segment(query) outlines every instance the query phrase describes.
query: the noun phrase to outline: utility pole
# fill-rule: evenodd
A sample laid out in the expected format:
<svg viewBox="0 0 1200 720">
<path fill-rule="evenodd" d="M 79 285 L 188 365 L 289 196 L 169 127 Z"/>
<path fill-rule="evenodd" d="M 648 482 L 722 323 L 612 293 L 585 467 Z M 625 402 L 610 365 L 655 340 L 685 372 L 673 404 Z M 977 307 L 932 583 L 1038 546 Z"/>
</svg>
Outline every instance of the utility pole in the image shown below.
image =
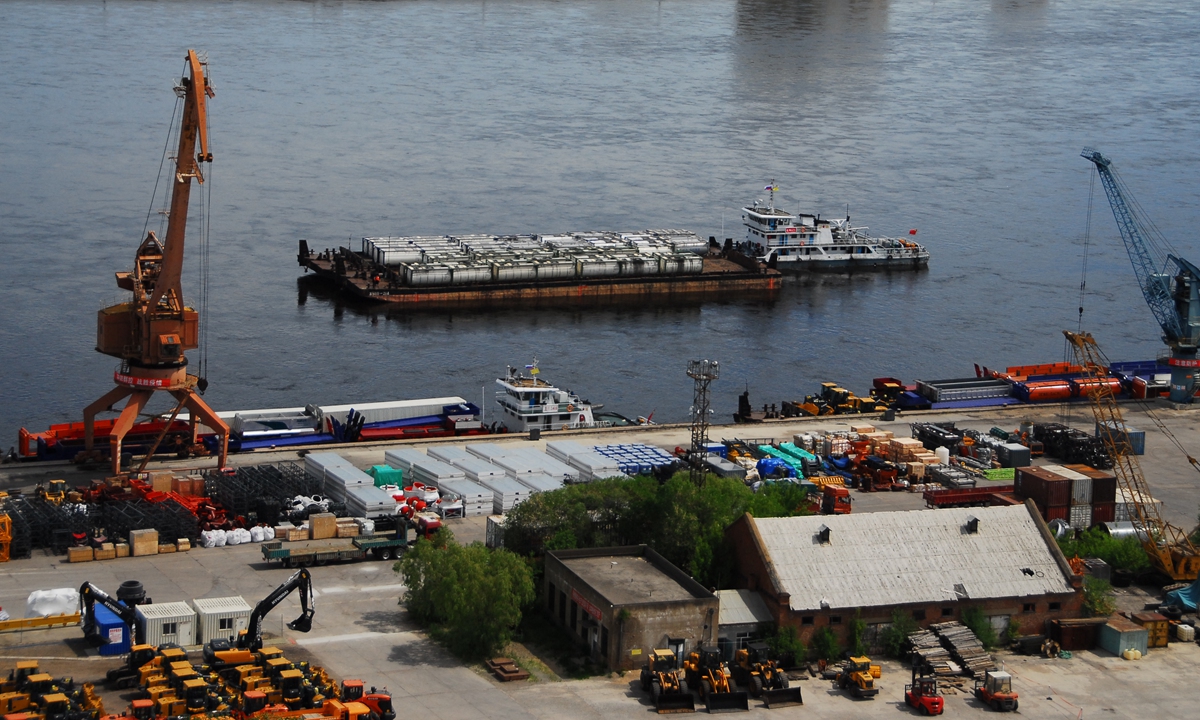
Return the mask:
<svg viewBox="0 0 1200 720">
<path fill-rule="evenodd" d="M 694 484 L 699 485 L 703 483 L 705 474 L 706 447 L 708 440 L 709 417 L 711 413 L 709 391 L 710 384 L 719 377 L 719 362 L 705 359 L 688 361 L 687 373 L 694 381 L 694 397 L 692 406 L 691 431 L 691 445 L 689 454 L 690 476 Z"/>
</svg>

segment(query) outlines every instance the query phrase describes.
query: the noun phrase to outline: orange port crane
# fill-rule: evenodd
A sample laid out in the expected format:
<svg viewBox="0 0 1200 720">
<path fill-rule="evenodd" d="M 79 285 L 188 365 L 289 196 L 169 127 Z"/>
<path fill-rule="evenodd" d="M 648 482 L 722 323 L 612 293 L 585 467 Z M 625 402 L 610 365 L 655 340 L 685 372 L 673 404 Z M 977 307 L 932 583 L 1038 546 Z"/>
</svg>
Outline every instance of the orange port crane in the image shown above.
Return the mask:
<svg viewBox="0 0 1200 720">
<path fill-rule="evenodd" d="M 1177 582 L 1196 580 L 1200 570 L 1200 552 L 1184 530 L 1164 520 L 1152 502 L 1145 502 L 1151 496 L 1139 462 L 1124 432 L 1125 424 L 1111 385 L 1102 381 L 1108 377 L 1108 362 L 1091 334 L 1063 331 L 1075 355 L 1076 361 L 1093 381 L 1087 389 L 1097 427 L 1108 429 L 1101 433 L 1106 449 L 1114 464 L 1114 472 L 1135 511 L 1133 522 L 1141 537 L 1143 546 L 1153 566 Z M 1189 456 L 1187 460 L 1200 469 L 1195 459 Z"/>
<path fill-rule="evenodd" d="M 127 401 L 110 433 L 110 450 L 114 475 L 120 471 L 122 440 L 156 392 L 167 392 L 177 401 L 168 426 L 185 407 L 189 411 L 193 445 L 201 421 L 220 436 L 219 467 L 226 462 L 229 428 L 196 393 L 207 383 L 187 373 L 186 351 L 199 347 L 199 312 L 184 304 L 181 282 L 185 237 L 192 179 L 204 183 L 201 164 L 213 162 L 208 147 L 206 101 L 215 94 L 206 77 L 204 66 L 193 49 L 186 56 L 188 75 L 182 78 L 176 92 L 184 101 L 165 243 L 150 231 L 137 249 L 133 270 L 116 273 L 117 286 L 132 293 L 131 300 L 99 310 L 96 351 L 122 359 L 122 365 L 114 374 L 116 387 L 84 409 L 85 451 L 93 451 L 95 415 L 110 409 L 123 398 Z M 148 450 L 147 459 L 157 448 L 157 442 Z"/>
</svg>

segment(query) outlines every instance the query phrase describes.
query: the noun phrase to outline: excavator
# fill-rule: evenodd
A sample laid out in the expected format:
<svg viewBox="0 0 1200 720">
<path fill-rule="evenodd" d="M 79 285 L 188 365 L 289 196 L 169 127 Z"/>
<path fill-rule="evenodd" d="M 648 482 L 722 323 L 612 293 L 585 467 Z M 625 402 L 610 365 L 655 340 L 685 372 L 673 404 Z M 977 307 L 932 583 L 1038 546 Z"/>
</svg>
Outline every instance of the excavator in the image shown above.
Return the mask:
<svg viewBox="0 0 1200 720">
<path fill-rule="evenodd" d="M 684 663 L 685 677 L 689 687 L 697 688 L 709 712 L 749 711 L 749 694 L 745 691 L 739 691 L 727 665 L 722 659 L 719 649 L 709 646 L 702 646 L 691 653 Z"/>
<path fill-rule="evenodd" d="M 646 665 L 641 669 L 640 682 L 642 690 L 649 693 L 659 714 L 695 712 L 694 698 L 680 679 L 677 667 L 677 657 L 671 649 L 655 649 L 650 652 Z"/>
<path fill-rule="evenodd" d="M 733 677 L 739 685 L 748 686 L 751 697 L 762 698 L 768 708 L 803 704 L 801 687 L 792 688 L 786 675 L 775 660 L 769 659 L 769 647 L 763 642 L 749 644 L 735 653 L 735 660 L 732 670 Z"/>
<path fill-rule="evenodd" d="M 257 604 L 250 616 L 247 628 L 238 634 L 236 648 L 232 648 L 226 639 L 213 639 L 204 646 L 204 662 L 218 671 L 226 668 L 255 663 L 255 653 L 263 649 L 262 622 L 266 615 L 294 591 L 299 590 L 302 610 L 302 615 L 287 624 L 287 628 L 304 633 L 310 632 L 315 609 L 310 572 L 305 568 L 300 568 L 283 583 Z"/>
</svg>

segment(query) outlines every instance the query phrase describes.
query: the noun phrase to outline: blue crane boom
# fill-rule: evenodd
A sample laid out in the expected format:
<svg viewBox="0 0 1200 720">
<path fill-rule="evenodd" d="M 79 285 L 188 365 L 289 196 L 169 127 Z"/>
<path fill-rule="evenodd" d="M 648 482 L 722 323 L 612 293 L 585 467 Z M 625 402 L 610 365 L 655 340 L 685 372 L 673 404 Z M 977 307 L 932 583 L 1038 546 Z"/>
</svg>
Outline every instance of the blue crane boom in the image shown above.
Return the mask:
<svg viewBox="0 0 1200 720">
<path fill-rule="evenodd" d="M 1196 356 L 1200 341 L 1200 269 L 1190 262 L 1156 246 L 1151 233 L 1130 204 L 1136 204 L 1131 195 L 1126 199 L 1128 192 L 1115 174 L 1110 160 L 1094 149 L 1084 148 L 1081 156 L 1095 164 L 1144 297 L 1162 330 L 1163 339 L 1170 349 L 1170 357 L 1163 360 L 1171 369 L 1170 399 L 1174 402 L 1191 402 L 1195 389 L 1195 375 L 1200 363 Z"/>
</svg>

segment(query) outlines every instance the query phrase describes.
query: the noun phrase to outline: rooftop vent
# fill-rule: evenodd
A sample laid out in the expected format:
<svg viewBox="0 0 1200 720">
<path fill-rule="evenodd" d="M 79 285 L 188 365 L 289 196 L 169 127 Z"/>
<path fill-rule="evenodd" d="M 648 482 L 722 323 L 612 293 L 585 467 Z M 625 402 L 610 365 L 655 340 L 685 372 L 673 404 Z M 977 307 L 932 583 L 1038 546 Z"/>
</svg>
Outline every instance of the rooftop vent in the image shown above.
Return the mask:
<svg viewBox="0 0 1200 720">
<path fill-rule="evenodd" d="M 822 525 L 818 528 L 817 537 L 821 544 L 826 544 L 830 543 L 831 529 L 824 525 Z"/>
<path fill-rule="evenodd" d="M 964 527 L 967 534 L 977 534 L 979 529 L 979 519 L 973 516 L 969 516 Z"/>
</svg>

